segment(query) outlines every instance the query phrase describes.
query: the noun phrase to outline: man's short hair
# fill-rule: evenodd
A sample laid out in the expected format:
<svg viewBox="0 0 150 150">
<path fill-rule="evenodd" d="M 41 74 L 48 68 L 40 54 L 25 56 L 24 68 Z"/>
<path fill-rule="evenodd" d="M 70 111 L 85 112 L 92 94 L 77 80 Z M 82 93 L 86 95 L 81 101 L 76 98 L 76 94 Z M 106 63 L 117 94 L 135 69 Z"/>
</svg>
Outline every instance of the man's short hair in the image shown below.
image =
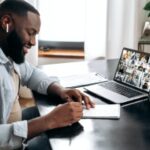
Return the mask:
<svg viewBox="0 0 150 150">
<path fill-rule="evenodd" d="M 0 18 L 3 14 L 8 13 L 14 13 L 21 16 L 25 16 L 26 15 L 28 11 L 32 12 L 38 15 L 40 15 L 37 9 L 36 9 L 31 5 L 23 0 L 6 0 L 0 4 Z"/>
</svg>

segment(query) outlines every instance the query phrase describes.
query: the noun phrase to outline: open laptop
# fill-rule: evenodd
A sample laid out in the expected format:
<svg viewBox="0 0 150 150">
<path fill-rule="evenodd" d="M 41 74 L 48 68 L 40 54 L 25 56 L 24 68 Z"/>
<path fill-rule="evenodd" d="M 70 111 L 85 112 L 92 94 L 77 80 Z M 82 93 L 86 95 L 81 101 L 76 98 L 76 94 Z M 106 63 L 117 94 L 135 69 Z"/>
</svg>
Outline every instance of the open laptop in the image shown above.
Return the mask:
<svg viewBox="0 0 150 150">
<path fill-rule="evenodd" d="M 123 104 L 139 100 L 145 97 L 147 97 L 150 89 L 150 54 L 148 53 L 141 52 L 127 48 L 123 48 L 116 70 L 113 80 L 108 81 L 101 83 L 89 86 L 84 87 L 87 91 L 97 95 L 114 103 Z"/>
</svg>

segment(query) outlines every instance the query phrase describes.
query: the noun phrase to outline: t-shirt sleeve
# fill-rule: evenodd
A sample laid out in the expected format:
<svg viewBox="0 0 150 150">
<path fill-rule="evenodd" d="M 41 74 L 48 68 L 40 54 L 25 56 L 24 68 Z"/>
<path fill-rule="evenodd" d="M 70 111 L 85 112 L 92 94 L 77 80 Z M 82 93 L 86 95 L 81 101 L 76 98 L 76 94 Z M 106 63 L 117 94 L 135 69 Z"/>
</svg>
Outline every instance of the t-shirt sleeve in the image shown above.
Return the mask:
<svg viewBox="0 0 150 150">
<path fill-rule="evenodd" d="M 8 150 L 17 149 L 23 146 L 23 142 L 27 137 L 28 130 L 27 121 L 18 121 L 20 122 L 16 122 L 11 124 L 0 124 L 0 149 L 2 150 L 6 150 L 6 149 Z"/>
<path fill-rule="evenodd" d="M 53 76 L 48 76 L 43 72 L 39 69 L 31 65 L 27 62 L 26 62 L 21 65 L 20 66 L 21 80 L 22 84 L 27 86 L 29 88 L 38 92 L 42 94 L 47 94 L 47 90 L 48 86 L 55 82 L 59 82 L 59 79 L 57 77 Z"/>
</svg>

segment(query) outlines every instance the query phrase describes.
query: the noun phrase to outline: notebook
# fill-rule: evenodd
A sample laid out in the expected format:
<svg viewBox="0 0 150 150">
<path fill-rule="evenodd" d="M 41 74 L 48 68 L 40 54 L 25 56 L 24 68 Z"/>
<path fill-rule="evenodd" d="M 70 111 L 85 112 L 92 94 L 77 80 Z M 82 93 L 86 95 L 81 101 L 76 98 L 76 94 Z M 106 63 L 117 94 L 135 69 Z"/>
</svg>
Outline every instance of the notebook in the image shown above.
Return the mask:
<svg viewBox="0 0 150 150">
<path fill-rule="evenodd" d="M 98 73 L 92 72 L 88 73 L 80 74 L 74 74 L 72 75 L 59 77 L 61 85 L 63 85 L 65 87 L 79 87 L 87 85 L 91 85 L 93 84 L 103 82 L 108 80 L 105 77 Z"/>
<path fill-rule="evenodd" d="M 127 48 L 123 48 L 114 76 L 113 80 L 109 81 L 109 80 L 103 83 L 96 84 L 94 85 L 84 87 L 87 91 L 97 95 L 103 98 L 112 102 L 113 103 L 122 104 L 129 103 L 135 101 L 140 100 L 143 98 L 148 96 L 148 92 L 150 89 L 150 54 L 148 53 L 141 52 Z"/>
<path fill-rule="evenodd" d="M 118 104 L 98 104 L 94 106 L 96 107 L 94 108 L 86 109 L 85 107 L 83 110 L 83 115 L 82 119 L 92 119 L 96 118 L 105 119 L 119 119 L 120 117 L 120 105 Z M 56 106 L 50 106 L 46 105 L 48 106 L 39 106 L 39 109 L 43 111 L 39 112 L 42 113 L 39 115 L 43 116 L 47 114 L 53 110 Z"/>
<path fill-rule="evenodd" d="M 90 108 L 89 110 L 87 109 L 83 109 L 83 117 L 81 118 L 86 119 L 92 119 L 96 118 L 97 120 L 97 118 L 102 119 L 119 119 L 120 117 L 120 105 L 118 104 L 98 104 L 94 106 L 96 107 L 94 108 Z"/>
</svg>

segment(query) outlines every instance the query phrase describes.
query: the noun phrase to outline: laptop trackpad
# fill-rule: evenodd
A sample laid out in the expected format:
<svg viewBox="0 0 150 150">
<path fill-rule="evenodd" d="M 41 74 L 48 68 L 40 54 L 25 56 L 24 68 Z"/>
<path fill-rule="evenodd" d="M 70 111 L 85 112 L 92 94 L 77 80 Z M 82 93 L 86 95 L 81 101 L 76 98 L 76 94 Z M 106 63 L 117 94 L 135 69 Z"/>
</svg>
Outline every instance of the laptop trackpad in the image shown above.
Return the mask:
<svg viewBox="0 0 150 150">
<path fill-rule="evenodd" d="M 122 95 L 121 95 L 109 90 L 98 85 L 91 85 L 93 86 L 88 86 L 83 89 L 85 89 L 90 92 L 94 94 L 96 94 L 96 95 L 111 101 L 115 103 L 123 103 L 129 100 L 128 98 Z"/>
</svg>

